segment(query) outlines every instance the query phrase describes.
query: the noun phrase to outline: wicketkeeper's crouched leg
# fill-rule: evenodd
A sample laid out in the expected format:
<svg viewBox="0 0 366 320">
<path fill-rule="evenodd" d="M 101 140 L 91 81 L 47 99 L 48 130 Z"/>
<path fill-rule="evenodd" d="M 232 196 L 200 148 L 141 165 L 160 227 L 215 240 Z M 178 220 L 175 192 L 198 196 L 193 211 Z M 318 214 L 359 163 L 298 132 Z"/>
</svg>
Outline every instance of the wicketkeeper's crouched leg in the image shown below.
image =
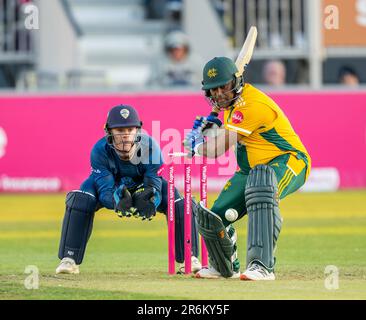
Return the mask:
<svg viewBox="0 0 366 320">
<path fill-rule="evenodd" d="M 77 265 L 81 264 L 83 260 L 87 243 L 90 237 L 92 231 L 95 212 L 97 209 L 98 203 L 93 189 L 88 179 L 82 184 L 81 189 L 83 190 L 75 190 L 68 193 L 66 197 L 66 208 L 63 222 L 58 256 L 60 259 L 67 258 L 73 259 Z"/>
</svg>

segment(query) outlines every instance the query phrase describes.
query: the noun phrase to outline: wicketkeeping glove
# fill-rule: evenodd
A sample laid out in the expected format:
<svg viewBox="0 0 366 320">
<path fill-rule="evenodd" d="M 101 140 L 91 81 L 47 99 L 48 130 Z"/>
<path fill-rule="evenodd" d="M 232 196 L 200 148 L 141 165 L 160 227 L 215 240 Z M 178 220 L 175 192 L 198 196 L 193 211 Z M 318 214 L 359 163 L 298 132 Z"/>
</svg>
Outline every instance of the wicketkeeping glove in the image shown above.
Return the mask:
<svg viewBox="0 0 366 320">
<path fill-rule="evenodd" d="M 133 202 L 132 197 L 126 186 L 123 184 L 117 188 L 113 194 L 114 210 L 120 218 L 124 216 L 129 217 L 134 214 L 134 216 L 138 214 L 136 208 L 133 207 Z"/>
<path fill-rule="evenodd" d="M 142 220 L 152 220 L 152 217 L 156 215 L 155 198 L 155 189 L 152 187 L 144 187 L 135 191 L 132 196 L 133 204 L 133 205 L 137 210 L 139 214 L 140 217 L 142 217 Z"/>
</svg>

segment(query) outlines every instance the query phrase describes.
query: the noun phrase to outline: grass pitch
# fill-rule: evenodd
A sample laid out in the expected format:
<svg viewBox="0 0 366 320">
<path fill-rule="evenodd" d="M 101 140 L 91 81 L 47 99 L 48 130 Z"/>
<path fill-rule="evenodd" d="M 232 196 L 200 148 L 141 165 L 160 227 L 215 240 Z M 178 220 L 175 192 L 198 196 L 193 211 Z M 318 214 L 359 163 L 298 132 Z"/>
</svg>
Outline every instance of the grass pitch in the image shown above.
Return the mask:
<svg viewBox="0 0 366 320">
<path fill-rule="evenodd" d="M 278 242 L 276 272 L 277 281 L 271 282 L 245 282 L 237 280 L 212 280 L 196 279 L 186 276 L 167 276 L 167 229 L 164 216 L 159 214 L 149 223 L 132 218 L 119 219 L 112 211 L 100 210 L 96 215 L 93 232 L 79 275 L 69 275 L 55 276 L 54 272 L 58 262 L 57 253 L 64 208 L 64 194 L 46 195 L 0 195 L 0 299 L 221 299 L 366 299 L 366 293 L 366 191 L 346 191 L 334 193 L 299 193 L 290 196 L 281 202 L 281 213 L 284 219 L 281 235 Z M 238 234 L 239 257 L 244 270 L 247 217 L 235 223 Z M 30 265 L 36 266 L 40 272 L 38 289 L 27 290 L 24 283 L 29 275 L 25 273 L 25 268 Z M 339 283 L 331 281 L 324 268 L 329 265 L 337 266 Z M 327 283 L 333 284 L 333 290 L 326 289 Z M 209 199 L 214 200 L 216 194 L 210 194 Z"/>
</svg>

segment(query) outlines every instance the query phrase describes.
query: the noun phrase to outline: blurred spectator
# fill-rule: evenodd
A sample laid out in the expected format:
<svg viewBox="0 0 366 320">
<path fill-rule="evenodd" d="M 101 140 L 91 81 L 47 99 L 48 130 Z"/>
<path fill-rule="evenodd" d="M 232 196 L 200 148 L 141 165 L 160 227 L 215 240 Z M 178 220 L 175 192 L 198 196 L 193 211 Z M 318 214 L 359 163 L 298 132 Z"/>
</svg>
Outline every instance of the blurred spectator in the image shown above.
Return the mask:
<svg viewBox="0 0 366 320">
<path fill-rule="evenodd" d="M 181 19 L 181 15 L 183 8 L 183 4 L 182 0 L 166 0 L 166 10 L 172 14 L 174 19 Z"/>
<path fill-rule="evenodd" d="M 165 8 L 167 0 L 144 0 L 144 2 L 146 10 L 146 15 L 147 19 L 163 19 L 165 14 Z"/>
<path fill-rule="evenodd" d="M 280 86 L 285 85 L 286 81 L 286 68 L 283 62 L 282 62 L 278 60 L 272 60 L 267 62 L 266 62 L 263 68 L 263 77 L 265 84 L 273 86 Z"/>
<path fill-rule="evenodd" d="M 360 82 L 359 77 L 355 70 L 353 68 L 346 66 L 345 66 L 340 69 L 338 77 L 339 83 L 344 85 L 351 86 L 358 86 Z"/>
<path fill-rule="evenodd" d="M 144 0 L 143 4 L 144 3 L 146 11 L 146 15 L 147 19 L 164 19 L 166 26 L 167 30 L 174 30 L 182 28 L 182 22 L 183 0 Z"/>
<path fill-rule="evenodd" d="M 214 7 L 220 19 L 223 21 L 225 14 L 225 13 L 227 9 L 227 3 L 223 0 L 212 0 L 213 7 Z"/>
<path fill-rule="evenodd" d="M 183 4 L 182 0 L 166 0 L 165 13 L 165 19 L 167 26 L 168 30 L 180 29 L 182 26 L 182 20 Z"/>
<path fill-rule="evenodd" d="M 187 35 L 181 31 L 171 31 L 166 37 L 165 42 L 165 56 L 156 66 L 156 70 L 153 70 L 153 74 L 151 80 L 152 84 L 170 87 L 173 86 L 198 86 L 201 82 L 201 72 L 202 64 L 199 58 L 191 53 L 190 47 Z"/>
</svg>

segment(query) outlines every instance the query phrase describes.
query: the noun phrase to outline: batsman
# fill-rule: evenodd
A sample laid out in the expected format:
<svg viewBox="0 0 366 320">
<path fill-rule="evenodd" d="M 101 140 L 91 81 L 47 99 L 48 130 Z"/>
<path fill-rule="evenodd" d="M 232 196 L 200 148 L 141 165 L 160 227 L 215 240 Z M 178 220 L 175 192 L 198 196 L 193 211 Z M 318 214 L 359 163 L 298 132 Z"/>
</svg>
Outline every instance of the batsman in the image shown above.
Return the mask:
<svg viewBox="0 0 366 320">
<path fill-rule="evenodd" d="M 206 117 L 197 117 L 192 130 L 185 138 L 184 145 L 189 152 L 211 158 L 218 157 L 234 146 L 238 169 L 227 182 L 211 209 L 205 208 L 201 202 L 198 207 L 197 219 L 199 232 L 205 240 L 209 256 L 209 266 L 194 274 L 198 278 L 239 278 L 243 280 L 275 280 L 275 250 L 282 223 L 279 207 L 280 200 L 299 189 L 305 182 L 310 172 L 311 162 L 309 154 L 284 113 L 276 103 L 264 93 L 248 83 L 244 83 L 244 78 L 233 61 L 226 57 L 215 57 L 204 66 L 203 73 L 202 89 L 212 105 L 212 113 Z M 248 221 L 246 259 L 246 267 L 244 272 L 240 274 L 240 263 L 237 256 L 236 233 L 231 221 L 226 220 L 225 214 L 230 208 L 238 212 L 237 220 L 247 215 Z M 224 125 L 218 117 L 219 112 L 223 112 Z M 219 128 L 213 132 L 214 127 Z"/>
</svg>

